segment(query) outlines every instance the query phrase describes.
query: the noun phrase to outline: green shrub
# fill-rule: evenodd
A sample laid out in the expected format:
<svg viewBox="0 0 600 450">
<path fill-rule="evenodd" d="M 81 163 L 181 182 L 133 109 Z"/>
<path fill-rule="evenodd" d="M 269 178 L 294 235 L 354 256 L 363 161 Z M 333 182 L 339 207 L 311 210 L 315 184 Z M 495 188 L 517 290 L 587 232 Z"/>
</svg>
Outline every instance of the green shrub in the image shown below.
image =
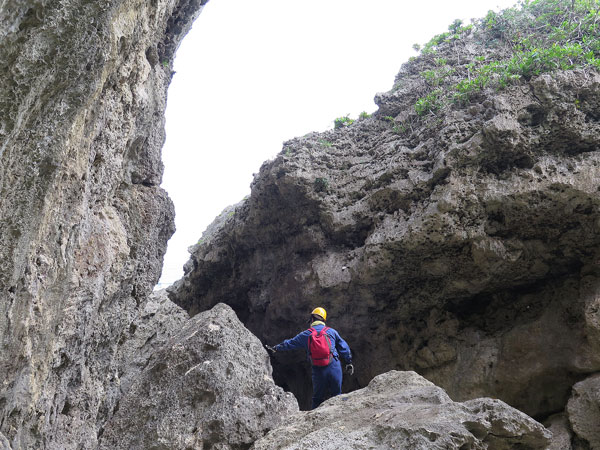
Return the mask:
<svg viewBox="0 0 600 450">
<path fill-rule="evenodd" d="M 352 119 L 350 119 L 349 114 L 345 116 L 339 117 L 334 120 L 334 129 L 338 129 L 347 126 L 351 125 L 355 121 Z"/>
<path fill-rule="evenodd" d="M 462 20 L 458 19 L 456 19 L 448 28 L 449 31 L 454 34 L 459 32 L 463 23 Z"/>
<path fill-rule="evenodd" d="M 436 89 L 423 98 L 418 99 L 415 105 L 415 111 L 420 115 L 424 115 L 428 113 L 438 111 L 443 105 L 443 91 L 440 89 Z"/>
<path fill-rule="evenodd" d="M 438 69 L 428 70 L 421 72 L 421 76 L 425 79 L 430 86 L 439 86 L 443 83 L 446 78 L 454 73 L 454 69 L 450 67 L 443 67 Z"/>
<path fill-rule="evenodd" d="M 401 125 L 394 125 L 392 128 L 393 133 L 398 134 L 398 135 L 406 133 L 408 130 L 407 126 L 403 124 L 399 124 Z"/>
<path fill-rule="evenodd" d="M 460 21 L 453 22 L 449 27 L 449 31 L 436 36 L 423 47 L 422 55 L 434 54 L 442 45 L 447 45 L 473 31 L 476 33 L 477 40 L 489 48 L 496 49 L 497 60 L 487 54 L 474 57 L 472 62 L 460 64 L 450 68 L 444 58 L 438 57 L 434 61 L 436 67 L 423 71 L 421 75 L 431 90 L 415 102 L 415 109 L 419 116 L 436 111 L 451 103 L 467 103 L 485 88 L 503 89 L 510 85 L 547 72 L 580 68 L 592 68 L 600 71 L 600 0 L 521 0 L 517 7 L 509 8 L 498 13 L 491 11 L 482 19 L 467 27 L 463 27 Z"/>
</svg>

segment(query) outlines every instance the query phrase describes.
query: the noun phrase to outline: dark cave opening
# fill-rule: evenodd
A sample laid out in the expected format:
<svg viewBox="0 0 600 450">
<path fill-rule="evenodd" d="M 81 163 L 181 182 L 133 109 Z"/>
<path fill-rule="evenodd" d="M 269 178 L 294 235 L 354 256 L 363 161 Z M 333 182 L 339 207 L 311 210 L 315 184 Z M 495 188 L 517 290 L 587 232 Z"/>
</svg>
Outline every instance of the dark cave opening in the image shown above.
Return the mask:
<svg viewBox="0 0 600 450">
<path fill-rule="evenodd" d="M 344 373 L 343 394 L 366 386 L 373 377 L 390 370 L 413 370 L 447 390 L 453 400 L 459 401 L 486 396 L 499 398 L 540 421 L 564 409 L 573 385 L 590 375 L 591 369 L 576 370 L 569 358 L 586 339 L 583 331 L 579 330 L 570 345 L 572 349 L 565 348 L 556 334 L 572 333 L 584 319 L 585 295 L 581 287 L 581 278 L 576 267 L 573 273 L 541 280 L 526 285 L 447 302 L 444 308 L 429 316 L 426 311 L 420 316 L 381 319 L 376 321 L 380 328 L 369 331 L 369 336 L 352 342 L 353 337 L 349 336 L 356 372 L 352 377 Z M 427 368 L 420 366 L 418 355 L 420 349 L 431 345 L 446 329 L 446 322 L 458 320 L 457 335 L 441 337 L 444 342 L 454 345 L 472 333 L 479 333 L 482 339 L 497 339 L 496 343 L 508 353 L 500 355 L 487 370 L 491 372 L 482 378 L 488 387 L 484 391 L 473 387 L 471 396 L 464 397 L 465 390 L 454 391 L 452 376 L 444 381 L 438 374 L 448 370 L 461 372 L 454 359 Z M 302 350 L 288 352 L 279 352 L 272 356 L 273 378 L 278 385 L 295 395 L 302 410 L 310 409 L 312 392 L 311 368 Z M 514 373 L 515 379 L 511 382 L 512 359 L 521 360 L 522 373 Z M 469 344 L 457 349 L 463 356 L 469 353 Z M 538 335 L 536 330 L 546 328 L 557 332 Z M 514 329 L 524 329 L 524 334 L 514 334 Z M 534 361 L 539 361 L 543 367 L 536 369 Z M 339 317 L 342 334 L 345 326 Z M 483 361 L 486 357 L 476 356 Z"/>
</svg>

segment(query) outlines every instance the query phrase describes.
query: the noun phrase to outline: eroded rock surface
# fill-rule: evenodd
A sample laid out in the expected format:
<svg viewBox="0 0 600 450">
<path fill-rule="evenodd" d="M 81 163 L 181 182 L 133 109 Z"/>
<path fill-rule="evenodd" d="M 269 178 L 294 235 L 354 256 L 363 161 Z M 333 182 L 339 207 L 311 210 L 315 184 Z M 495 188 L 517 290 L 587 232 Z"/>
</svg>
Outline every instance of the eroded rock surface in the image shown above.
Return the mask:
<svg viewBox="0 0 600 450">
<path fill-rule="evenodd" d="M 600 449 L 600 375 L 596 375 L 576 384 L 573 388 L 573 395 L 569 400 L 567 406 L 567 412 L 571 427 L 579 439 L 586 445 L 578 448 L 584 448 L 588 446 L 593 450 Z"/>
<path fill-rule="evenodd" d="M 540 419 L 564 409 L 573 384 L 580 381 L 567 411 L 574 433 L 573 449 L 595 445 L 596 435 L 588 420 L 596 402 L 585 380 L 600 369 L 600 200 L 599 195 L 600 75 L 592 70 L 572 70 L 531 77 L 501 92 L 484 89 L 468 107 L 452 107 L 442 116 L 415 118 L 414 103 L 425 91 L 421 73 L 434 62 L 429 55 L 405 64 L 391 92 L 377 96 L 378 113 L 349 127 L 290 140 L 276 159 L 265 164 L 253 184 L 251 196 L 218 219 L 192 253 L 185 277 L 170 296 L 193 315 L 227 300 L 245 324 L 265 342 L 275 343 L 298 332 L 313 306 L 326 306 L 332 323 L 353 347 L 357 371 L 345 388 L 366 386 L 375 375 L 395 368 L 414 369 L 445 388 L 456 399 L 494 395 Z M 66 0 L 60 2 L 9 0 L 0 5 L 0 159 L 0 445 L 9 448 L 72 449 L 122 445 L 154 445 L 152 438 L 172 447 L 211 445 L 245 448 L 293 406 L 270 382 L 266 356 L 255 339 L 248 345 L 260 364 L 251 368 L 231 347 L 219 352 L 209 338 L 221 334 L 235 342 L 222 323 L 218 329 L 203 328 L 160 295 L 150 297 L 173 226 L 173 207 L 160 185 L 165 100 L 174 51 L 206 0 Z M 526 420 L 492 422 L 484 409 L 510 411 L 502 402 L 483 400 L 454 404 L 437 390 L 440 402 L 461 417 L 458 438 L 479 445 L 505 445 L 493 435 L 512 436 L 524 446 L 536 446 L 548 436 Z M 277 356 L 276 379 L 308 403 L 310 387 L 303 354 Z M 461 68 L 482 51 L 473 35 L 439 50 L 449 66 Z M 228 378 L 226 357 L 238 362 L 241 379 Z M 212 351 L 222 356 L 214 373 L 207 357 Z M 187 379 L 194 380 L 195 396 L 187 396 Z M 493 57 L 493 46 L 485 46 L 482 57 Z M 364 439 L 350 431 L 338 439 Z M 180 328 L 190 333 L 170 340 Z M 417 429 L 417 441 L 430 438 Z M 253 410 L 251 417 L 231 410 Z"/>
<path fill-rule="evenodd" d="M 183 280 L 169 293 L 172 299 L 193 314 L 226 298 L 249 329 L 267 343 L 276 343 L 299 332 L 310 310 L 318 305 L 326 307 L 332 326 L 345 336 L 356 355 L 356 375 L 347 382 L 346 389 L 365 386 L 373 376 L 394 368 L 414 369 L 448 391 L 455 400 L 492 395 L 540 419 L 564 409 L 573 384 L 600 369 L 600 274 L 597 263 L 600 253 L 600 153 L 596 144 L 600 131 L 600 75 L 593 71 L 568 71 L 542 75 L 501 91 L 483 91 L 471 106 L 450 108 L 442 115 L 415 119 L 414 103 L 423 89 L 421 71 L 428 67 L 424 57 L 404 65 L 395 91 L 377 96 L 380 111 L 350 126 L 287 141 L 279 157 L 264 164 L 253 183 L 251 195 L 194 249 Z M 277 382 L 294 391 L 305 408 L 309 405 L 308 368 L 301 365 L 303 354 L 281 357 L 274 371 Z M 473 41 L 440 55 L 466 62 L 478 51 Z"/>
<path fill-rule="evenodd" d="M 154 354 L 159 350 L 177 333 L 189 323 L 189 316 L 184 310 L 173 303 L 167 298 L 166 291 L 162 290 L 152 293 L 143 304 L 138 317 L 130 324 L 126 334 L 123 338 L 118 354 L 119 362 L 119 383 L 118 388 L 121 393 L 127 392 L 131 384 L 146 367 Z"/>
<path fill-rule="evenodd" d="M 146 299 L 159 277 L 167 240 L 174 231 L 172 204 L 160 186 L 162 172 L 160 152 L 164 139 L 164 109 L 175 49 L 206 0 L 73 0 L 59 1 L 10 0 L 0 3 L 0 216 L 0 431 L 15 449 L 49 449 L 94 448 L 103 423 L 111 416 L 121 395 L 121 377 L 126 371 L 122 346 L 129 339 L 131 328 L 145 313 Z"/>
<path fill-rule="evenodd" d="M 547 449 L 548 450 L 572 450 L 573 448 L 572 444 L 573 434 L 568 419 L 565 414 L 558 414 L 550 417 L 543 423 L 552 434 L 552 438 L 551 443 Z"/>
<path fill-rule="evenodd" d="M 460 403 L 453 402 L 443 390 L 413 372 L 391 371 L 374 378 L 366 388 L 328 400 L 316 410 L 292 416 L 283 425 L 256 442 L 252 449 L 309 449 L 335 450 L 343 448 L 362 449 L 413 449 L 418 450 L 447 449 L 546 449 L 551 435 L 543 426 L 519 411 L 498 400 L 482 398 Z"/>
<path fill-rule="evenodd" d="M 295 398 L 273 383 L 269 358 L 260 341 L 243 326 L 229 305 L 219 304 L 210 310 L 197 315 L 159 351 L 154 354 L 150 361 L 121 400 L 117 412 L 104 428 L 99 449 L 148 449 L 152 448 L 179 449 L 199 448 L 244 449 L 298 409 Z"/>
<path fill-rule="evenodd" d="M 1 432 L 0 434 L 0 450 L 11 450 L 11 447 L 8 440 Z"/>
</svg>

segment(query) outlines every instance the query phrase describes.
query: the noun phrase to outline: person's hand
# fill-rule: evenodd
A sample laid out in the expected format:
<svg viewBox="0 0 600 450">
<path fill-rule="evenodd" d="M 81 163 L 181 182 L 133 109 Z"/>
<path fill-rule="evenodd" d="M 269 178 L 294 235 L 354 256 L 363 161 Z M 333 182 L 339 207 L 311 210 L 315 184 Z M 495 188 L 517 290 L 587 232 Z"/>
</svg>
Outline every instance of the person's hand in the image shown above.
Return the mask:
<svg viewBox="0 0 600 450">
<path fill-rule="evenodd" d="M 275 348 L 265 344 L 265 347 L 270 354 L 272 354 L 276 353 L 276 349 Z"/>
<path fill-rule="evenodd" d="M 346 372 L 350 374 L 348 375 L 353 375 L 354 371 L 354 368 L 352 364 L 347 364 L 345 367 Z"/>
</svg>

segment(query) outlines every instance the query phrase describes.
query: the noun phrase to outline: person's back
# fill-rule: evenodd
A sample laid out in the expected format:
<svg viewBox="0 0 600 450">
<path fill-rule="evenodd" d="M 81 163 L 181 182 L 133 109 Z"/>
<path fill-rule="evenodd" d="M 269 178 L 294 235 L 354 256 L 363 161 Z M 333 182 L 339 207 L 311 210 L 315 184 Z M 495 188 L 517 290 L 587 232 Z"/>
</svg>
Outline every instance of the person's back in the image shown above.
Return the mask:
<svg viewBox="0 0 600 450">
<path fill-rule="evenodd" d="M 311 360 L 312 368 L 313 394 L 312 405 L 313 409 L 320 405 L 328 397 L 341 394 L 342 374 L 340 355 L 344 360 L 348 371 L 353 375 L 352 357 L 350 348 L 335 329 L 327 327 L 325 323 L 327 312 L 319 306 L 312 311 L 311 316 L 312 322 L 310 328 L 300 333 L 293 338 L 288 339 L 274 347 L 266 346 L 271 352 L 292 350 L 302 348 L 306 350 Z M 311 347 L 320 353 L 323 346 L 323 338 L 330 347 L 330 354 L 326 359 L 320 355 L 318 362 L 310 356 Z M 316 339 L 320 341 L 315 344 Z"/>
</svg>

